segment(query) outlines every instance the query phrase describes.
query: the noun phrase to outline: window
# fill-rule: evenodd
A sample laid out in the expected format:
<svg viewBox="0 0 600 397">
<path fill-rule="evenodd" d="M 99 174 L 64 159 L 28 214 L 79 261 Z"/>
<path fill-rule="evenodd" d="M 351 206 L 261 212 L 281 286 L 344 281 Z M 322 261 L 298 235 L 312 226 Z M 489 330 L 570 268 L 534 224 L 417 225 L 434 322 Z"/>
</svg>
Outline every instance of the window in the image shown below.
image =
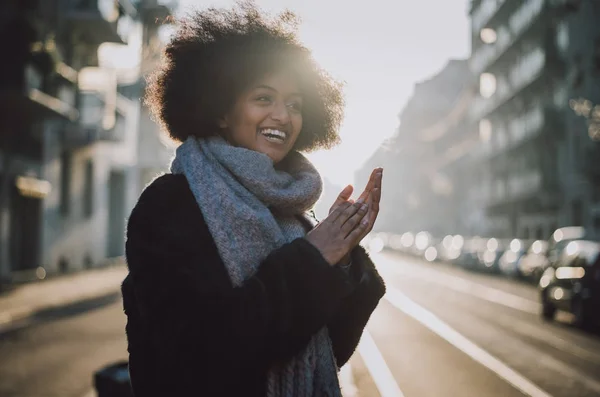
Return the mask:
<svg viewBox="0 0 600 397">
<path fill-rule="evenodd" d="M 496 91 L 497 84 L 496 82 L 496 78 L 493 74 L 489 73 L 483 73 L 480 77 L 480 93 L 482 97 L 486 98 L 490 98 Z"/>
<path fill-rule="evenodd" d="M 491 138 L 492 134 L 492 129 L 493 129 L 491 121 L 487 119 L 481 119 L 479 123 L 479 129 L 480 137 L 481 141 L 485 142 L 489 142 Z"/>
<path fill-rule="evenodd" d="M 60 186 L 61 184 L 60 193 L 60 211 L 62 215 L 66 216 L 70 214 L 71 206 L 71 195 L 72 173 L 72 155 L 68 152 L 64 152 L 61 156 L 61 177 Z"/>
<path fill-rule="evenodd" d="M 94 163 L 89 159 L 86 165 L 85 174 L 84 191 L 83 214 L 85 218 L 91 217 L 93 213 L 93 207 L 94 185 Z"/>
<path fill-rule="evenodd" d="M 557 29 L 556 38 L 556 43 L 561 52 L 565 52 L 568 49 L 569 45 L 569 34 L 567 25 L 564 21 L 558 25 Z"/>
</svg>

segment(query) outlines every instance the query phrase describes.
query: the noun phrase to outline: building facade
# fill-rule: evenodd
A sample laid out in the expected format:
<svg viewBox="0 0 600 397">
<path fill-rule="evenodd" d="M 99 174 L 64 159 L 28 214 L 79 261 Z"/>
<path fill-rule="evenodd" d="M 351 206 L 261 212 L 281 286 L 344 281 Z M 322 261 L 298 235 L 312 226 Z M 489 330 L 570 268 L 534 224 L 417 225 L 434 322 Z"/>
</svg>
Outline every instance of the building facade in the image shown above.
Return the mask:
<svg viewBox="0 0 600 397">
<path fill-rule="evenodd" d="M 591 231 L 600 231 L 598 212 L 599 186 L 597 176 L 599 152 L 597 138 L 594 134 L 594 114 L 599 113 L 600 75 L 598 60 L 600 49 L 600 3 L 592 0 L 565 1 L 537 0 L 516 1 L 482 0 L 472 2 L 470 11 L 472 40 L 471 71 L 479 80 L 479 92 L 469 111 L 469 121 L 478 126 L 481 143 L 472 156 L 473 166 L 476 170 L 470 196 L 485 206 L 486 233 L 497 237 L 546 238 L 558 227 L 571 225 L 584 226 Z"/>
<path fill-rule="evenodd" d="M 7 283 L 24 281 L 100 265 L 108 258 L 123 255 L 126 218 L 140 190 L 137 164 L 138 160 L 140 108 L 140 91 L 122 86 L 117 71 L 100 67 L 98 48 L 105 43 L 126 44 L 134 31 L 144 23 L 140 10 L 143 3 L 126 0 L 9 0 L 1 5 L 0 27 L 15 56 L 8 62 L 3 63 L 0 75 L 0 184 L 0 281 Z"/>
<path fill-rule="evenodd" d="M 381 146 L 356 174 L 356 185 L 360 186 L 366 182 L 373 167 L 381 166 L 385 168 L 385 185 L 380 215 L 376 226 L 377 230 L 397 233 L 427 231 L 434 234 L 447 233 L 455 227 L 457 212 L 452 208 L 462 191 L 454 186 L 449 166 L 455 159 L 458 148 L 455 143 L 465 137 L 468 132 L 462 124 L 467 107 L 472 98 L 471 80 L 466 60 L 450 60 L 439 73 L 427 80 L 417 84 L 413 94 L 400 114 L 400 125 L 396 134 Z"/>
</svg>

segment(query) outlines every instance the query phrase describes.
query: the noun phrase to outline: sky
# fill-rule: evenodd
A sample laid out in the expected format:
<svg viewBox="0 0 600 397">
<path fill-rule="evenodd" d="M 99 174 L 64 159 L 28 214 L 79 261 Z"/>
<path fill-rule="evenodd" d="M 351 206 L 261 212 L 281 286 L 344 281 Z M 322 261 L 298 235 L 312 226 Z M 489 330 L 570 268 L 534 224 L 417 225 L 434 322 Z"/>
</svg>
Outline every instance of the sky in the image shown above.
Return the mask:
<svg viewBox="0 0 600 397">
<path fill-rule="evenodd" d="M 353 2 L 345 0 L 255 0 L 259 7 L 273 15 L 287 8 L 301 17 L 300 39 L 311 50 L 316 61 L 335 78 L 343 82 L 346 102 L 345 117 L 340 132 L 342 143 L 333 150 L 312 153 L 307 155 L 323 175 L 337 185 L 345 185 L 353 182 L 354 171 L 362 166 L 384 140 L 394 134 L 399 124 L 398 114 L 412 93 L 414 84 L 430 77 L 442 69 L 449 58 L 467 58 L 469 54 L 470 40 L 466 0 L 374 0 Z M 179 0 L 181 14 L 192 7 L 221 6 L 228 7 L 234 4 L 235 0 Z"/>
</svg>

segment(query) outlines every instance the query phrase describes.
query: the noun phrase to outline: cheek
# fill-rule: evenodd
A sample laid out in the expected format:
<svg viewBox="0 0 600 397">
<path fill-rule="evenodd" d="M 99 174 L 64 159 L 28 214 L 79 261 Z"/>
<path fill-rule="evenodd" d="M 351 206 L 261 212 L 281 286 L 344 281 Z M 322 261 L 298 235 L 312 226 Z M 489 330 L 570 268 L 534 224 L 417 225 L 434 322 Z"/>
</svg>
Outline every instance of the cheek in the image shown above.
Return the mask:
<svg viewBox="0 0 600 397">
<path fill-rule="evenodd" d="M 291 119 L 294 130 L 297 133 L 295 134 L 299 134 L 301 132 L 303 125 L 303 118 L 301 114 L 296 114 L 298 115 L 292 115 Z"/>
</svg>

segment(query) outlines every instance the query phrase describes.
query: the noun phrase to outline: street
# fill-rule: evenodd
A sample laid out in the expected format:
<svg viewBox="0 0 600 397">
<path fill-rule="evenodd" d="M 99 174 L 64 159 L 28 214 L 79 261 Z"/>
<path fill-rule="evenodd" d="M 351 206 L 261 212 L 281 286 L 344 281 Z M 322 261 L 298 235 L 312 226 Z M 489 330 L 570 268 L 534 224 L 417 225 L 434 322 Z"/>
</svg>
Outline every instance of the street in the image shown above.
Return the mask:
<svg viewBox="0 0 600 397">
<path fill-rule="evenodd" d="M 71 316 L 54 319 L 0 336 L 0 397 L 83 397 L 92 389 L 92 373 L 102 366 L 127 357 L 125 336 L 124 332 L 125 320 L 120 299 L 107 299 L 104 306 L 95 307 Z"/>
<path fill-rule="evenodd" d="M 576 329 L 570 324 L 571 318 L 561 312 L 554 323 L 546 323 L 540 318 L 536 287 L 497 276 L 467 272 L 455 267 L 440 263 L 431 264 L 390 252 L 372 255 L 388 285 L 388 293 L 372 317 L 357 352 L 343 373 L 344 396 L 401 396 L 412 397 L 463 396 L 500 396 L 571 397 L 600 396 L 600 337 Z M 0 395 L 4 397 L 82 397 L 92 389 L 92 371 L 106 364 L 126 357 L 124 322 L 120 299 L 106 300 L 104 306 L 54 319 L 0 336 Z M 358 393 L 353 393 L 347 382 L 353 383 Z"/>
</svg>

